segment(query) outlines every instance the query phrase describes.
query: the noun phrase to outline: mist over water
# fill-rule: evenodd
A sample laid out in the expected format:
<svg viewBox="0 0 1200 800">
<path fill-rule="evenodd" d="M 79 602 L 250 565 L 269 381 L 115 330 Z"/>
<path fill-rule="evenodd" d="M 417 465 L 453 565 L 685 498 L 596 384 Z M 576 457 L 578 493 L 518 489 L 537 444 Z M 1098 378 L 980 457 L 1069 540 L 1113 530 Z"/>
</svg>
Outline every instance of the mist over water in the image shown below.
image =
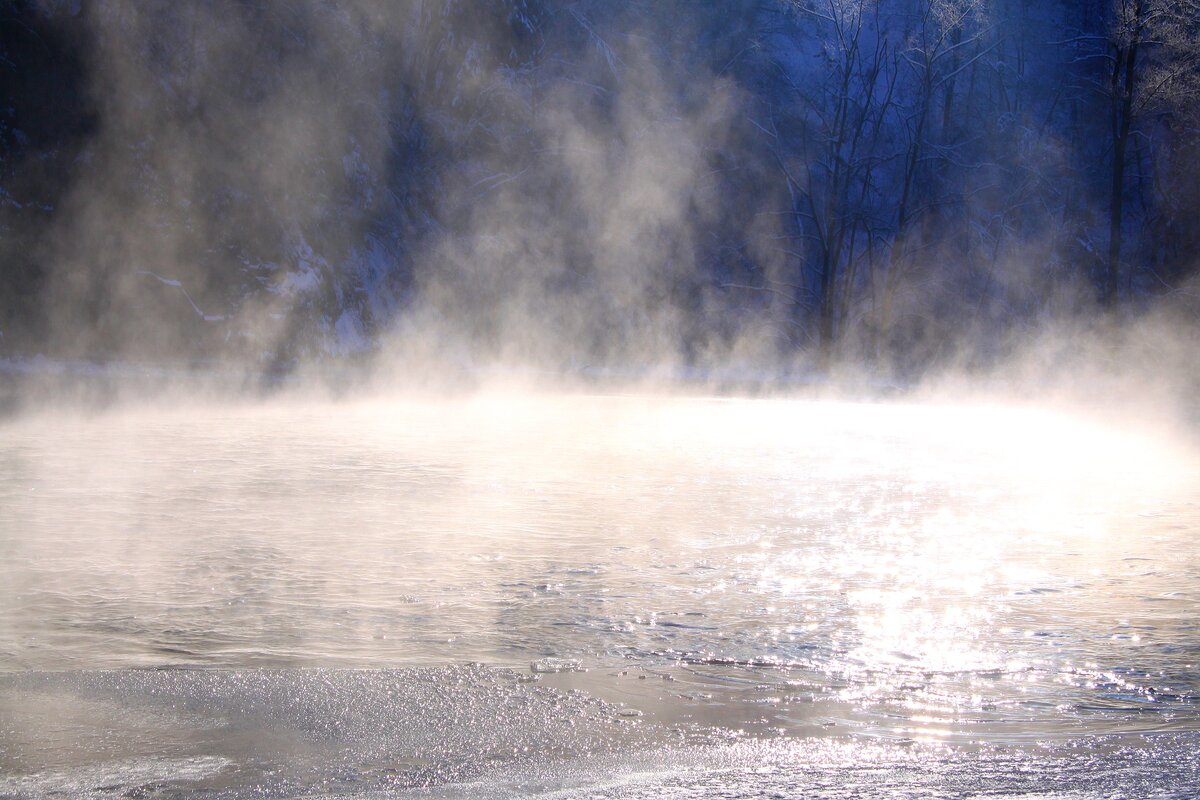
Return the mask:
<svg viewBox="0 0 1200 800">
<path fill-rule="evenodd" d="M 1112 208 L 1096 166 L 1115 157 L 1105 134 L 1108 97 L 1078 88 L 1097 80 L 1090 57 L 1055 39 L 1065 30 L 1092 44 L 1108 41 L 1112 20 L 1066 1 L 1029 13 L 959 1 L 811 4 L 754 0 L 710 4 L 542 3 L 537 0 L 319 3 L 299 2 L 102 3 L 43 0 L 6 11 L 3 44 L 14 69 L 10 115 L 0 132 L 6 158 L 3 226 L 8 263 L 0 335 L 7 377 L 39 355 L 57 363 L 233 373 L 249 382 L 353 370 L 413 384 L 500 368 L 625 377 L 717 374 L 732 382 L 838 378 L 907 385 L 946 371 L 1008 374 L 1011 362 L 1081 361 L 1115 375 L 1147 365 L 1139 345 L 1151 340 L 1158 372 L 1196 383 L 1188 353 L 1196 338 L 1192 207 L 1187 193 L 1192 54 L 1179 42 L 1146 55 L 1140 68 L 1163 89 L 1127 127 L 1145 142 L 1129 172 L 1150 170 L 1159 180 L 1130 184 L 1114 264 L 1103 258 Z M 1035 376 L 1061 378 L 1054 362 Z"/>
<path fill-rule="evenodd" d="M 1018 793 L 989 770 L 1033 769 L 1080 792 L 1129 789 L 1121 748 L 1136 747 L 1162 767 L 1136 780 L 1186 795 L 1197 784 L 1174 763 L 1196 740 L 1200 461 L 1189 447 L 1055 413 L 998 407 L 495 392 L 467 397 L 225 406 L 66 419 L 59 414 L 10 421 L 3 430 L 0 529 L 3 533 L 0 710 L 6 790 L 18 797 L 101 785 L 189 787 L 200 796 L 315 792 L 335 776 L 339 792 L 399 792 L 430 781 L 467 796 L 524 784 L 533 768 L 544 790 L 598 787 L 590 758 L 614 758 L 603 775 L 649 770 L 660 781 L 694 782 L 696 794 L 797 780 L 794 770 L 881 758 L 902 796 L 921 794 L 904 761 Z M 1092 770 L 1067 769 L 1079 747 L 1102 748 Z M 744 771 L 764 758 L 782 759 L 768 783 Z M 77 710 L 51 729 L 40 722 L 66 701 Z M 90 743 L 100 727 L 113 737 L 104 754 Z M 739 751 L 765 736 L 775 755 Z M 114 703 L 123 708 L 116 729 L 103 721 Z M 641 779 L 606 796 L 637 796 Z M 634 760 L 662 748 L 664 763 Z"/>
<path fill-rule="evenodd" d="M 0 4 L 0 718 L 0 797 L 151 797 L 1190 797 L 1200 791 L 1200 442 L 1194 169 L 1198 35 L 1186 3 L 1158 0 L 1144 29 L 1098 4 L 934 2 L 376 2 L 37 2 Z M 1129 50 L 1133 35 L 1151 35 L 1123 90 L 1092 67 Z"/>
</svg>

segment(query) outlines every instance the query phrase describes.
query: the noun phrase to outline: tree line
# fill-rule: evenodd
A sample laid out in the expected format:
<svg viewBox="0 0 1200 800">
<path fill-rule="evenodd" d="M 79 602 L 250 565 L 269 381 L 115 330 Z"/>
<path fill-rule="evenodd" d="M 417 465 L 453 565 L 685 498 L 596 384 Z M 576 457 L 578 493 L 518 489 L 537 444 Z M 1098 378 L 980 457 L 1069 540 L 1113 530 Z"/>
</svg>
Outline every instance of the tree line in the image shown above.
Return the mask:
<svg viewBox="0 0 1200 800">
<path fill-rule="evenodd" d="M 438 319 L 469 349 L 504 350 L 555 364 L 628 363 L 663 349 L 686 364 L 721 358 L 801 357 L 821 370 L 851 362 L 905 371 L 967 352 L 985 361 L 1046 320 L 1113 317 L 1153 303 L 1190 304 L 1200 240 L 1200 5 L 1194 0 L 725 0 L 713 3 L 516 0 L 361 1 L 333 5 L 297 0 L 206 0 L 197 3 L 4 0 L 0 5 L 0 344 L 8 354 L 248 356 L 282 363 L 367 347 L 408 319 Z"/>
</svg>

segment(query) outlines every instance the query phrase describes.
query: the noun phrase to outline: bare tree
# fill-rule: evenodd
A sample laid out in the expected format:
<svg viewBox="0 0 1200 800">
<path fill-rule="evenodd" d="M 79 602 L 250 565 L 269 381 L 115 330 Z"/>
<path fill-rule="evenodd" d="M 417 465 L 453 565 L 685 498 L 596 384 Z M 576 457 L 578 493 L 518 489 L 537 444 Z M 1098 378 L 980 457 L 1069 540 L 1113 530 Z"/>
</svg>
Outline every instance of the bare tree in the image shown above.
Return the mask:
<svg viewBox="0 0 1200 800">
<path fill-rule="evenodd" d="M 1112 146 L 1108 249 L 1101 289 L 1102 303 L 1109 307 L 1116 305 L 1121 279 L 1121 254 L 1124 237 L 1124 213 L 1127 200 L 1126 182 L 1132 139 L 1155 118 L 1195 100 L 1200 93 L 1197 68 L 1200 63 L 1200 3 L 1195 0 L 1115 0 L 1104 53 L 1108 66 L 1107 85 L 1103 87 L 1109 99 Z"/>
<path fill-rule="evenodd" d="M 907 135 L 895 220 L 895 232 L 887 264 L 876 336 L 875 352 L 878 359 L 893 327 L 896 301 L 912 251 L 911 228 L 924 211 L 937 205 L 934 198 L 921 197 L 919 181 L 929 148 L 928 130 L 936 99 L 940 93 L 947 95 L 944 102 L 953 103 L 952 91 L 955 79 L 985 55 L 989 49 L 981 46 L 983 31 L 977 23 L 981 20 L 981 0 L 919 0 L 914 28 L 909 37 L 909 45 L 903 52 L 903 61 L 910 69 L 914 86 L 904 125 Z M 943 107 L 943 117 L 949 117 L 949 111 Z M 971 53 L 970 57 L 962 58 L 963 53 Z"/>
<path fill-rule="evenodd" d="M 856 277 L 855 265 L 876 242 L 870 235 L 870 207 L 877 198 L 876 170 L 880 162 L 884 122 L 894 101 L 897 72 L 896 50 L 880 22 L 878 5 L 872 0 L 821 0 L 795 3 L 796 11 L 815 22 L 822 33 L 822 55 L 829 79 L 813 88 L 800 90 L 808 111 L 810 133 L 803 145 L 807 168 L 802 188 L 804 201 L 795 208 L 815 241 L 815 288 L 819 363 L 823 369 L 829 366 Z"/>
</svg>

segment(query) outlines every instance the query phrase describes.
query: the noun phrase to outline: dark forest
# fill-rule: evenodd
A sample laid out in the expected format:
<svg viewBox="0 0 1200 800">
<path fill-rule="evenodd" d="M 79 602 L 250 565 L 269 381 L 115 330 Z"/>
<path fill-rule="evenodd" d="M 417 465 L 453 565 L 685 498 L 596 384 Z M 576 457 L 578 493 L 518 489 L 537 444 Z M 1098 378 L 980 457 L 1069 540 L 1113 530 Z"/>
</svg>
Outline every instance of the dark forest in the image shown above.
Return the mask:
<svg viewBox="0 0 1200 800">
<path fill-rule="evenodd" d="M 272 367 L 368 357 L 403 343 L 453 363 L 511 362 L 553 369 L 790 365 L 821 374 L 847 364 L 880 374 L 915 375 L 941 364 L 988 365 L 1052 324 L 1090 330 L 1157 313 L 1186 326 L 1195 320 L 1200 207 L 1200 11 L 1195 0 L 725 0 L 714 2 L 452 0 L 387 2 L 6 0 L 0 7 L 0 357 L 234 363 Z"/>
</svg>

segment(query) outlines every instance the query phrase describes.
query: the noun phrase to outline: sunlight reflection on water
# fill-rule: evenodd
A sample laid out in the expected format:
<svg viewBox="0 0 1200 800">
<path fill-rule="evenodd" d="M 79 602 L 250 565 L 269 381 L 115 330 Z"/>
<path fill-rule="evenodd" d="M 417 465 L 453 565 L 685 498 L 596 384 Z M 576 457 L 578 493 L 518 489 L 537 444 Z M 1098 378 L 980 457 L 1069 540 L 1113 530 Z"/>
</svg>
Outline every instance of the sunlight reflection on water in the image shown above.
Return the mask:
<svg viewBox="0 0 1200 800">
<path fill-rule="evenodd" d="M 0 671 L 145 666 L 391 666 L 473 661 L 520 667 L 545 656 L 579 659 L 590 668 L 585 687 L 651 705 L 654 712 L 790 733 L 831 732 L 983 740 L 1165 728 L 1196 729 L 1200 686 L 1200 492 L 1195 459 L 1156 440 L 1047 412 L 1005 408 L 513 394 L 460 399 L 213 409 L 75 419 L 50 416 L 10 421 L 0 434 Z M 630 682 L 648 676 L 676 684 L 658 700 Z"/>
</svg>

